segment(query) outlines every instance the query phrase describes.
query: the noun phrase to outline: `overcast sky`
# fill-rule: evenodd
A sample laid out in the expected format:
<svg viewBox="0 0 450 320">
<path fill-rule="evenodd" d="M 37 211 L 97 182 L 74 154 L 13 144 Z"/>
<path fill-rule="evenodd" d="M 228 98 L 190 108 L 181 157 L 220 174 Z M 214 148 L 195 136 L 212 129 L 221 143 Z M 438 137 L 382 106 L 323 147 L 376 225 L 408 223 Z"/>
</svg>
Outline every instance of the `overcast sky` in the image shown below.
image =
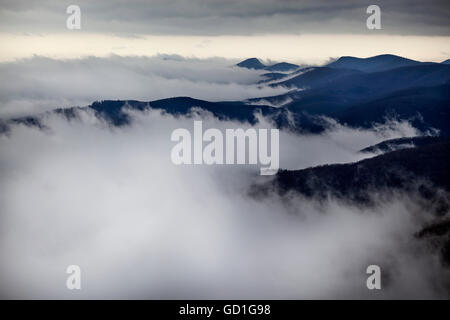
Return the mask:
<svg viewBox="0 0 450 320">
<path fill-rule="evenodd" d="M 297 1 L 291 0 L 182 0 L 81 1 L 40 1 L 0 0 L 0 32 L 1 60 L 10 60 L 35 54 L 57 57 L 118 54 L 153 55 L 157 53 L 179 54 L 187 56 L 207 57 L 216 56 L 238 58 L 260 54 L 264 58 L 296 60 L 307 60 L 318 63 L 329 57 L 347 54 L 366 56 L 387 52 L 405 55 L 419 59 L 436 61 L 450 56 L 450 6 L 448 1 L 435 0 L 429 1 L 408 0 L 375 2 L 381 7 L 382 30 L 370 30 L 366 28 L 367 8 L 373 1 L 346 0 L 342 1 L 318 0 Z M 80 5 L 82 30 L 71 31 L 66 28 L 66 7 L 71 4 Z"/>
<path fill-rule="evenodd" d="M 285 0 L 160 0 L 144 1 L 140 0 L 122 1 L 117 0 L 107 1 L 47 1 L 1 0 L 1 30 L 13 32 L 58 32 L 65 31 L 65 8 L 71 4 L 78 4 L 82 10 L 83 18 L 83 28 L 88 32 L 108 32 L 126 34 L 193 35 L 243 35 L 273 33 L 291 34 L 312 33 L 369 33 L 365 25 L 367 5 L 376 4 L 381 7 L 383 16 L 383 29 L 380 33 L 410 35 L 449 35 L 450 7 L 448 1 L 442 0 L 423 1 L 419 0 L 395 0 L 385 1 L 353 0 L 309 0 L 305 1 Z"/>
</svg>

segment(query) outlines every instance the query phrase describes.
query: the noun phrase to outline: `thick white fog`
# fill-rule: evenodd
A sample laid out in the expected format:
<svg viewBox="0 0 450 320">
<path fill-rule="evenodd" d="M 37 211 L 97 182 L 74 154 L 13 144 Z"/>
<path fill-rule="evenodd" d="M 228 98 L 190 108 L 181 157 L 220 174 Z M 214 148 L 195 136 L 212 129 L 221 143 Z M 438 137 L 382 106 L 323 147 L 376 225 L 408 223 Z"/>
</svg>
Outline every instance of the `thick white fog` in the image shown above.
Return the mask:
<svg viewBox="0 0 450 320">
<path fill-rule="evenodd" d="M 434 255 L 413 234 L 431 217 L 406 195 L 400 195 L 394 200 L 368 209 L 351 207 L 334 200 L 323 203 L 297 197 L 288 204 L 273 194 L 262 200 L 248 197 L 249 185 L 259 180 L 258 167 L 238 166 L 177 166 L 171 163 L 170 152 L 174 144 L 170 139 L 171 132 L 178 127 L 192 129 L 193 119 L 175 118 L 154 111 L 133 114 L 133 125 L 112 129 L 88 113 L 80 113 L 81 120 L 67 121 L 54 115 L 46 119 L 47 131 L 20 125 L 12 127 L 10 134 L 0 136 L 0 289 L 2 298 L 350 298 L 439 298 L 445 294 L 440 281 L 447 276 Z M 280 160 L 282 168 L 301 168 L 326 163 L 357 161 L 363 157 L 357 150 L 385 139 L 415 134 L 414 130 L 403 122 L 370 130 L 355 130 L 336 125 L 321 135 L 303 136 L 280 132 Z M 369 291 L 366 287 L 366 266 L 378 264 L 383 272 L 382 291 Z M 66 266 L 79 265 L 82 271 L 82 290 L 66 290 Z M 203 118 L 204 127 L 229 128 L 237 124 Z"/>
<path fill-rule="evenodd" d="M 212 101 L 235 100 L 242 100 L 250 98 L 277 95 L 287 92 L 287 88 L 262 86 L 255 85 L 261 78 L 262 71 L 250 70 L 233 66 L 237 61 L 219 58 L 199 59 L 168 55 L 161 55 L 150 57 L 126 57 L 112 56 L 108 58 L 87 57 L 78 59 L 60 60 L 36 56 L 32 58 L 10 62 L 0 63 L 0 117 L 11 117 L 46 111 L 61 107 L 82 106 L 88 105 L 97 100 L 126 100 L 131 99 L 147 101 L 177 96 L 185 96 Z"/>
</svg>

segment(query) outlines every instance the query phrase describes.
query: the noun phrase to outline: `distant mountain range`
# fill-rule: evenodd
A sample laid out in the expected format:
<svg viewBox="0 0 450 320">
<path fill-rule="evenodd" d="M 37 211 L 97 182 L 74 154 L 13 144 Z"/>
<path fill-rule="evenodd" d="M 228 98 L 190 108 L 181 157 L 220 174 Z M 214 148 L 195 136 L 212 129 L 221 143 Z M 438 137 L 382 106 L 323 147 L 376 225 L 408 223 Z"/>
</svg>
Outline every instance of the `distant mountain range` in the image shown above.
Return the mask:
<svg viewBox="0 0 450 320">
<path fill-rule="evenodd" d="M 440 197 L 435 192 L 435 187 L 441 188 L 450 193 L 450 173 L 449 169 L 450 157 L 450 138 L 434 140 L 416 147 L 392 151 L 378 156 L 353 163 L 324 165 L 300 170 L 280 170 L 273 181 L 255 185 L 251 192 L 255 196 L 265 195 L 269 192 L 276 192 L 283 196 L 291 192 L 296 192 L 306 197 L 314 197 L 320 199 L 326 199 L 330 196 L 359 204 L 370 204 L 374 199 L 370 198 L 372 189 L 380 192 L 385 191 L 413 191 L 417 192 L 426 199 L 435 201 L 437 212 L 450 210 L 450 199 Z"/>
<path fill-rule="evenodd" d="M 283 62 L 267 66 L 255 57 L 236 64 L 241 67 L 268 71 L 258 85 L 283 86 L 291 88 L 290 92 L 278 96 L 254 98 L 243 101 L 210 102 L 189 97 L 177 97 L 147 102 L 129 100 L 107 101 L 96 102 L 87 107 L 114 125 L 123 125 L 129 122 L 129 117 L 122 107 L 140 110 L 151 108 L 159 109 L 171 114 L 187 114 L 194 106 L 210 112 L 220 119 L 228 119 L 256 123 L 255 113 L 259 113 L 272 119 L 279 128 L 288 128 L 295 131 L 317 133 L 323 131 L 327 124 L 319 116 L 326 116 L 353 127 L 369 127 L 376 123 L 382 123 L 389 119 L 410 121 L 417 129 L 450 137 L 450 65 L 445 62 L 441 63 L 421 62 L 393 55 L 386 54 L 368 58 L 342 57 L 322 67 L 301 67 L 297 65 Z M 20 122 L 32 125 L 39 125 L 39 117 L 22 117 L 8 121 L 1 121 L 0 130 L 6 130 L 8 123 Z M 74 110 L 82 108 L 60 109 L 55 112 L 75 116 Z"/>
<path fill-rule="evenodd" d="M 420 130 L 429 130 L 433 128 L 439 130 L 442 135 L 450 135 L 450 65 L 441 63 L 423 63 L 403 58 L 393 59 L 391 55 L 362 59 L 344 59 L 339 63 L 342 67 L 352 65 L 344 63 L 357 61 L 357 68 L 366 70 L 376 68 L 385 71 L 367 72 L 356 69 L 338 68 L 330 67 L 333 63 L 323 67 L 313 67 L 300 69 L 282 78 L 271 81 L 269 85 L 274 86 L 284 85 L 293 89 L 289 93 L 277 96 L 263 98 L 272 105 L 283 104 L 283 108 L 295 114 L 323 115 L 355 127 L 369 127 L 376 123 L 383 123 L 386 119 L 409 120 Z M 393 70 L 381 65 L 382 60 L 386 62 L 388 66 L 396 66 Z M 360 68 L 363 63 L 368 63 L 368 68 Z M 249 102 L 256 102 L 261 99 L 250 99 Z"/>
<path fill-rule="evenodd" d="M 258 122 L 257 114 L 260 114 L 268 118 L 272 119 L 279 128 L 289 128 L 301 132 L 307 132 L 318 133 L 325 130 L 321 120 L 306 114 L 300 114 L 292 115 L 288 110 L 264 105 L 254 105 L 239 101 L 233 101 L 213 102 L 185 97 L 175 97 L 148 102 L 144 102 L 133 100 L 110 100 L 98 101 L 87 107 L 77 107 L 56 109 L 55 112 L 64 116 L 68 119 L 72 119 L 77 117 L 77 111 L 83 111 L 88 110 L 92 111 L 99 117 L 116 126 L 127 125 L 131 120 L 125 109 L 142 111 L 150 109 L 160 110 L 168 114 L 188 116 L 194 108 L 209 112 L 220 120 L 232 120 L 254 124 Z M 12 120 L 12 122 L 38 126 L 42 126 L 38 117 L 22 117 Z M 291 126 L 294 121 L 296 126 Z"/>
<path fill-rule="evenodd" d="M 264 65 L 259 59 L 255 58 L 249 58 L 237 64 L 238 67 L 247 68 L 247 69 L 266 70 L 274 72 L 286 72 L 295 70 L 299 68 L 299 66 L 295 64 L 283 62 L 274 64 L 269 66 Z"/>
<path fill-rule="evenodd" d="M 384 55 L 380 55 L 368 58 L 359 58 L 347 56 L 342 57 L 333 62 L 328 64 L 327 67 L 333 68 L 344 69 L 352 69 L 361 71 L 366 72 L 376 72 L 385 71 L 391 69 L 410 66 L 415 66 L 420 65 L 425 63 L 389 54 Z"/>
<path fill-rule="evenodd" d="M 399 150 L 401 149 L 417 147 L 441 142 L 445 142 L 449 140 L 449 138 L 442 137 L 436 136 L 418 136 L 416 137 L 408 137 L 392 139 L 386 140 L 382 142 L 375 145 L 364 148 L 359 152 L 366 153 L 384 153 Z"/>
</svg>

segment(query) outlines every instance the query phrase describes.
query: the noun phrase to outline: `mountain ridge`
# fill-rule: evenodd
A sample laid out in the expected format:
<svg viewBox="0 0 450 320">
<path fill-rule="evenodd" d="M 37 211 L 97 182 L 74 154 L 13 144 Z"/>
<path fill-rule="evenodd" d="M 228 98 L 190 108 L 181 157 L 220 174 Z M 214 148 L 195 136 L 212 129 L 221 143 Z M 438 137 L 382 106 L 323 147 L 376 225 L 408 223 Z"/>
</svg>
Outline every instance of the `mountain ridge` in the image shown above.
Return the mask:
<svg viewBox="0 0 450 320">
<path fill-rule="evenodd" d="M 361 58 L 350 56 L 344 56 L 326 65 L 327 67 L 334 68 L 338 68 L 353 69 L 365 72 L 378 72 L 401 67 L 419 65 L 425 63 L 395 55 L 389 54 L 383 54 L 366 58 Z"/>
<path fill-rule="evenodd" d="M 294 64 L 285 62 L 281 62 L 273 64 L 268 66 L 264 64 L 257 58 L 248 58 L 236 64 L 236 66 L 243 68 L 259 70 L 265 70 L 273 72 L 286 72 L 293 71 L 299 68 L 301 66 Z"/>
</svg>

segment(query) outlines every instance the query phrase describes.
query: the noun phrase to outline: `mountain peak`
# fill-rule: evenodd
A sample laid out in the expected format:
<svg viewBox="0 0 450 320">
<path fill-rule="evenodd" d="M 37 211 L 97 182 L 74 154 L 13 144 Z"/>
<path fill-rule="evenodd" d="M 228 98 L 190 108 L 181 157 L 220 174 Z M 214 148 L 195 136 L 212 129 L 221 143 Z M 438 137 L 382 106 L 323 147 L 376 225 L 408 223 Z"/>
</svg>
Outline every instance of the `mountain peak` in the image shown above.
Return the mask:
<svg viewBox="0 0 450 320">
<path fill-rule="evenodd" d="M 237 66 L 249 69 L 263 70 L 263 69 L 274 72 L 286 72 L 293 71 L 299 68 L 299 66 L 295 64 L 285 62 L 281 62 L 277 63 L 267 66 L 262 63 L 258 58 L 249 58 L 237 64 Z"/>
<path fill-rule="evenodd" d="M 255 69 L 260 70 L 258 69 L 263 69 L 267 66 L 263 65 L 260 60 L 256 58 L 249 58 L 237 64 L 237 66 L 250 69 Z"/>
<path fill-rule="evenodd" d="M 354 69 L 366 72 L 377 72 L 384 71 L 395 68 L 418 65 L 422 63 L 421 62 L 390 54 L 384 54 L 366 58 L 361 58 L 349 56 L 345 56 L 341 57 L 335 61 L 326 66 L 332 68 L 337 68 Z"/>
<path fill-rule="evenodd" d="M 273 71 L 286 72 L 295 70 L 299 68 L 299 65 L 294 64 L 285 62 L 280 62 L 266 67 L 265 69 L 269 71 Z"/>
</svg>

